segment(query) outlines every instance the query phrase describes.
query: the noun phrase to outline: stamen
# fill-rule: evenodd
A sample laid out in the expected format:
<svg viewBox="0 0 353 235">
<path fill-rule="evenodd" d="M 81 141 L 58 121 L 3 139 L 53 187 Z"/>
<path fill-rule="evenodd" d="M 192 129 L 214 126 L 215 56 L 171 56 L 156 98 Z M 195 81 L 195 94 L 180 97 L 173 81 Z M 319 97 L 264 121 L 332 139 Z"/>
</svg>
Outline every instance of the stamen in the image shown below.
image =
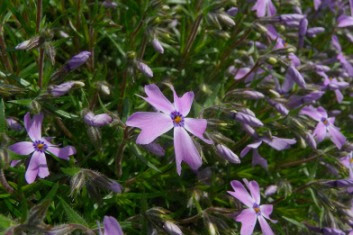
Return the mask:
<svg viewBox="0 0 353 235">
<path fill-rule="evenodd" d="M 256 204 L 256 202 L 253 206 L 253 208 L 257 215 L 261 214 L 261 211 L 259 205 Z"/>
<path fill-rule="evenodd" d="M 35 150 L 41 152 L 45 152 L 48 146 L 42 141 L 40 140 L 36 140 L 38 141 L 33 142 L 33 146 Z"/>
<path fill-rule="evenodd" d="M 170 116 L 173 121 L 174 125 L 175 126 L 179 126 L 179 127 L 184 125 L 184 117 L 177 111 L 175 111 L 171 113 Z"/>
<path fill-rule="evenodd" d="M 329 122 L 327 118 L 322 118 L 321 120 L 324 124 L 324 125 L 328 126 L 329 124 Z"/>
</svg>

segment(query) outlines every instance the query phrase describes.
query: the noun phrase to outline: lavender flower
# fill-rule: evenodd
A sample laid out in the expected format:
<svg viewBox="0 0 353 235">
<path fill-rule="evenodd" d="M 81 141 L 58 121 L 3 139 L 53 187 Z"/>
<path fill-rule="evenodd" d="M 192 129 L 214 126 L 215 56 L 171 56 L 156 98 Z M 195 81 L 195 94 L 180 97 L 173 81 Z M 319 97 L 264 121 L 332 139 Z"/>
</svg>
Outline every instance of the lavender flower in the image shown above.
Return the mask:
<svg viewBox="0 0 353 235">
<path fill-rule="evenodd" d="M 84 122 L 90 126 L 99 127 L 110 124 L 112 121 L 113 120 L 112 117 L 107 114 L 103 113 L 103 114 L 94 115 L 94 113 L 90 112 L 88 112 L 84 117 Z"/>
<path fill-rule="evenodd" d="M 272 16 L 274 16 L 276 13 L 276 9 L 274 5 L 271 0 L 257 0 L 255 4 L 252 9 L 252 10 L 256 11 L 256 13 L 257 17 Z"/>
<path fill-rule="evenodd" d="M 74 56 L 65 64 L 64 69 L 67 73 L 68 72 L 72 71 L 79 67 L 87 61 L 91 55 L 91 52 L 87 51 L 83 51 L 78 54 Z"/>
<path fill-rule="evenodd" d="M 153 72 L 150 67 L 146 64 L 142 62 L 137 62 L 137 68 L 146 76 L 151 78 L 152 76 L 153 78 Z"/>
<path fill-rule="evenodd" d="M 59 85 L 50 86 L 48 89 L 50 94 L 55 97 L 59 97 L 64 95 L 68 93 L 72 88 L 76 86 L 77 87 L 82 87 L 86 85 L 82 82 L 78 81 L 69 81 L 64 83 L 63 83 Z"/>
<path fill-rule="evenodd" d="M 312 106 L 305 106 L 300 112 L 300 114 L 305 115 L 306 115 L 317 121 L 318 121 L 318 123 L 313 133 L 318 143 L 322 142 L 327 136 L 331 139 L 332 142 L 336 145 L 338 149 L 342 149 L 341 148 L 346 141 L 345 137 L 339 130 L 335 125 L 334 127 L 335 118 L 333 117 L 329 118 L 326 111 L 323 107 L 318 107 L 317 109 Z"/>
<path fill-rule="evenodd" d="M 154 48 L 158 53 L 162 54 L 164 53 L 164 49 L 160 42 L 157 38 L 154 38 L 152 42 L 152 44 Z"/>
<path fill-rule="evenodd" d="M 176 163 L 177 173 L 181 175 L 181 162 L 185 161 L 193 170 L 197 170 L 202 164 L 202 160 L 190 136 L 186 131 L 188 131 L 205 142 L 211 145 L 212 141 L 205 138 L 203 136 L 207 126 L 207 121 L 203 119 L 185 118 L 190 111 L 194 96 L 194 92 L 187 92 L 181 98 L 177 95 L 172 85 L 169 86 L 173 92 L 174 98 L 174 105 L 169 101 L 155 84 L 145 85 L 145 90 L 147 97 L 143 99 L 159 111 L 155 112 L 138 112 L 131 115 L 126 122 L 126 126 L 130 126 L 140 128 L 141 132 L 136 141 L 137 144 L 148 144 L 154 141 L 156 138 L 174 128 L 174 143 Z"/>
<path fill-rule="evenodd" d="M 231 150 L 227 147 L 221 144 L 218 144 L 216 148 L 217 148 L 217 153 L 222 157 L 228 161 L 235 164 L 239 164 L 240 162 L 240 160 L 238 156 Z"/>
<path fill-rule="evenodd" d="M 26 180 L 29 184 L 34 182 L 37 176 L 44 178 L 48 176 L 49 172 L 45 155 L 46 152 L 49 152 L 58 157 L 65 160 L 69 160 L 69 156 L 70 156 L 76 153 L 76 149 L 71 146 L 67 146 L 63 148 L 58 147 L 49 142 L 48 138 L 42 137 L 41 132 L 41 128 L 44 115 L 42 113 L 35 115 L 32 120 L 29 113 L 27 113 L 24 118 L 24 124 L 31 141 L 25 141 L 19 142 L 8 147 L 12 151 L 20 155 L 28 155 L 33 153 L 26 171 L 25 176 Z"/>
<path fill-rule="evenodd" d="M 103 235 L 122 235 L 124 234 L 121 228 L 119 223 L 118 222 L 114 217 L 110 216 L 104 216 L 104 222 L 103 220 L 104 227 L 104 231 Z M 100 235 L 101 235 L 101 231 L 100 230 Z"/>
<path fill-rule="evenodd" d="M 273 205 L 267 204 L 260 205 L 260 191 L 258 183 L 255 181 L 251 181 L 249 182 L 245 179 L 243 179 L 244 183 L 250 192 L 250 195 L 249 193 L 240 181 L 235 180 L 231 181 L 231 185 L 234 191 L 228 191 L 228 193 L 240 201 L 249 208 L 243 210 L 235 219 L 238 222 L 242 223 L 240 234 L 243 235 L 252 235 L 255 226 L 258 220 L 263 234 L 268 235 L 273 235 L 274 233 L 266 220 L 267 219 L 274 223 L 277 222 L 269 218 L 273 210 Z"/>
</svg>

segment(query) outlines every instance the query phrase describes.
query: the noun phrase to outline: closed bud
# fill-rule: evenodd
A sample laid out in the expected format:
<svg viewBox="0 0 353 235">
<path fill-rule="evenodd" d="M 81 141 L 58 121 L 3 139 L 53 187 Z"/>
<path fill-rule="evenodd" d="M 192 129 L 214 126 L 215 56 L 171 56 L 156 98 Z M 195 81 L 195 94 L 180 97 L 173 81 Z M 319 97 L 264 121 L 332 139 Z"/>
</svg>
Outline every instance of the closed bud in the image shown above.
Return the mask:
<svg viewBox="0 0 353 235">
<path fill-rule="evenodd" d="M 241 91 L 239 94 L 243 96 L 244 98 L 257 100 L 265 98 L 263 97 L 265 96 L 261 93 L 257 91 L 249 90 L 244 90 L 246 91 Z"/>
<path fill-rule="evenodd" d="M 170 235 L 181 235 L 183 234 L 179 227 L 177 225 L 170 221 L 166 221 L 163 226 L 164 230 Z"/>
<path fill-rule="evenodd" d="M 23 42 L 22 42 L 15 47 L 16 50 L 29 50 L 37 48 L 42 45 L 45 41 L 44 37 L 36 36 L 32 38 Z"/>
<path fill-rule="evenodd" d="M 59 97 L 64 95 L 66 94 L 72 89 L 76 87 L 78 88 L 83 87 L 86 85 L 82 82 L 78 81 L 69 81 L 58 85 L 53 85 L 48 88 L 49 93 L 53 96 L 55 97 Z"/>
<path fill-rule="evenodd" d="M 137 62 L 137 67 L 140 71 L 141 72 L 146 76 L 152 78 L 153 76 L 153 72 L 150 67 L 146 64 L 142 62 Z"/>
<path fill-rule="evenodd" d="M 163 47 L 157 38 L 154 38 L 152 42 L 152 44 L 154 48 L 158 53 L 162 54 L 164 53 L 164 49 Z"/>
<path fill-rule="evenodd" d="M 230 17 L 230 16 L 224 13 L 220 13 L 219 15 L 218 13 L 218 18 L 221 22 L 230 27 L 236 26 L 235 25 L 235 23 L 233 19 L 231 18 Z"/>
<path fill-rule="evenodd" d="M 109 84 L 105 82 L 98 82 L 97 85 L 97 87 L 101 94 L 105 96 L 109 96 L 111 93 Z"/>
<path fill-rule="evenodd" d="M 274 57 L 269 57 L 268 56 L 267 61 L 269 64 L 274 65 L 278 63 L 278 60 Z"/>
<path fill-rule="evenodd" d="M 110 124 L 113 120 L 113 118 L 109 115 L 105 113 L 96 115 L 93 113 L 89 111 L 84 116 L 84 122 L 88 125 L 94 127 L 101 127 Z"/>
<path fill-rule="evenodd" d="M 29 107 L 33 112 L 34 113 L 39 113 L 41 111 L 41 107 L 40 103 L 36 102 L 38 101 L 33 100 L 30 104 Z"/>
<path fill-rule="evenodd" d="M 238 156 L 227 147 L 223 145 L 219 144 L 216 146 L 218 155 L 225 159 L 226 160 L 230 162 L 235 164 L 239 164 L 241 162 Z"/>
<path fill-rule="evenodd" d="M 87 51 L 83 51 L 78 54 L 74 56 L 65 64 L 64 69 L 67 73 L 68 72 L 72 71 L 84 64 L 88 60 L 91 55 L 91 52 Z"/>
<path fill-rule="evenodd" d="M 237 113 L 236 112 L 235 119 L 236 120 L 244 124 L 246 124 L 255 127 L 259 127 L 263 126 L 263 124 L 260 120 L 255 117 L 255 114 L 250 110 L 246 109 L 241 111 Z M 246 112 L 246 111 L 250 111 L 251 112 Z"/>
<path fill-rule="evenodd" d="M 317 148 L 317 144 L 314 137 L 311 133 L 307 132 L 305 136 L 305 140 L 308 145 L 309 146 L 313 149 L 316 149 Z"/>
<path fill-rule="evenodd" d="M 266 195 L 264 196 L 268 196 L 267 197 L 272 195 L 276 193 L 278 188 L 277 185 L 271 185 L 267 187 L 264 194 Z"/>
<path fill-rule="evenodd" d="M 139 145 L 141 146 L 148 151 L 158 156 L 163 156 L 165 155 L 165 151 L 161 145 L 155 142 L 153 142 L 149 144 Z"/>
<path fill-rule="evenodd" d="M 342 179 L 338 180 L 331 180 L 321 183 L 322 184 L 329 187 L 334 188 L 344 188 L 353 187 L 353 180 L 351 179 Z"/>
<path fill-rule="evenodd" d="M 87 131 L 88 136 L 91 142 L 94 146 L 94 147 L 99 148 L 101 147 L 101 133 L 99 128 L 92 126 L 88 126 Z"/>
<path fill-rule="evenodd" d="M 209 235 L 217 235 L 217 230 L 215 226 L 212 222 L 208 222 L 208 229 Z"/>
<path fill-rule="evenodd" d="M 132 59 L 136 58 L 136 53 L 133 51 L 128 51 L 127 53 L 127 57 L 130 59 Z"/>
</svg>

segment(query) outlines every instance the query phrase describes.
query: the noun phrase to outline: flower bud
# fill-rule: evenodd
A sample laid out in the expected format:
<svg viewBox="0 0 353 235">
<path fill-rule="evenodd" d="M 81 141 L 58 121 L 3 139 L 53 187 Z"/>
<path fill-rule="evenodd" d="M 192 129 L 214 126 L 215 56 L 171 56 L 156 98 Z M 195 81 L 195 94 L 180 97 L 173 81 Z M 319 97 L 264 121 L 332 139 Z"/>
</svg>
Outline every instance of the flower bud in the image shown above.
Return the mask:
<svg viewBox="0 0 353 235">
<path fill-rule="evenodd" d="M 166 221 L 163 226 L 164 230 L 170 235 L 181 235 L 183 234 L 179 227 L 177 225 L 170 221 Z"/>
<path fill-rule="evenodd" d="M 153 73 L 150 67 L 146 64 L 142 62 L 137 62 L 137 67 L 140 71 L 141 72 L 146 76 L 151 78 L 153 77 Z"/>
<path fill-rule="evenodd" d="M 210 235 L 217 235 L 217 230 L 215 226 L 212 222 L 208 222 L 208 230 Z"/>
<path fill-rule="evenodd" d="M 98 90 L 103 94 L 101 95 L 109 96 L 111 94 L 109 85 L 105 82 L 98 82 L 97 85 Z"/>
<path fill-rule="evenodd" d="M 274 65 L 278 63 L 278 60 L 274 57 L 269 57 L 267 60 L 268 63 L 272 65 Z"/>
<path fill-rule="evenodd" d="M 266 195 L 264 196 L 268 196 L 267 197 L 272 195 L 276 193 L 278 188 L 277 185 L 271 185 L 267 187 L 264 194 Z"/>
<path fill-rule="evenodd" d="M 153 142 L 149 144 L 139 145 L 141 146 L 148 151 L 158 156 L 163 156 L 165 155 L 165 151 L 161 145 L 155 142 Z"/>
<path fill-rule="evenodd" d="M 230 8 L 225 12 L 230 16 L 233 17 L 238 13 L 238 8 L 234 7 L 232 7 Z"/>
<path fill-rule="evenodd" d="M 112 0 L 106 0 L 102 3 L 103 7 L 107 8 L 111 8 L 112 9 L 116 8 L 118 4 L 115 2 L 110 1 Z"/>
<path fill-rule="evenodd" d="M 219 15 L 218 13 L 218 19 L 226 25 L 230 27 L 236 26 L 235 25 L 235 23 L 233 19 L 229 17 L 230 16 L 224 13 L 220 13 Z"/>
<path fill-rule="evenodd" d="M 263 123 L 258 119 L 255 116 L 252 112 L 252 111 L 247 109 L 245 110 L 243 110 L 237 113 L 236 112 L 235 119 L 236 120 L 244 124 L 247 124 L 254 127 L 259 127 L 263 126 Z M 250 111 L 252 113 L 246 112 L 245 112 L 246 110 Z"/>
<path fill-rule="evenodd" d="M 239 164 L 240 162 L 240 160 L 238 156 L 227 147 L 223 145 L 219 144 L 218 144 L 216 148 L 217 148 L 217 152 L 219 156 L 220 156 L 226 160 L 230 162 L 235 164 Z"/>
<path fill-rule="evenodd" d="M 36 36 L 32 38 L 23 42 L 22 42 L 15 47 L 16 50 L 29 50 L 37 48 L 43 44 L 45 40 L 44 37 Z"/>
<path fill-rule="evenodd" d="M 263 97 L 265 96 L 261 93 L 257 91 L 250 90 L 246 90 L 241 92 L 240 91 L 240 95 L 241 95 L 248 99 L 252 99 L 257 100 L 265 98 Z"/>
<path fill-rule="evenodd" d="M 72 71 L 79 67 L 87 61 L 91 55 L 91 52 L 87 51 L 83 51 L 78 54 L 74 56 L 65 64 L 64 69 L 67 73 L 68 72 Z"/>
<path fill-rule="evenodd" d="M 14 118 L 12 117 L 10 117 L 6 119 L 7 124 L 10 129 L 17 131 L 21 131 L 23 128 L 21 124 Z"/>
<path fill-rule="evenodd" d="M 317 144 L 314 137 L 311 133 L 307 132 L 305 136 L 305 140 L 308 145 L 309 146 L 313 149 L 316 149 L 317 148 Z"/>
<path fill-rule="evenodd" d="M 325 28 L 321 27 L 312 27 L 314 28 L 309 28 L 306 33 L 308 37 L 314 37 L 318 34 L 325 32 Z"/>
<path fill-rule="evenodd" d="M 54 85 L 49 87 L 48 90 L 51 95 L 55 97 L 59 97 L 64 95 L 68 93 L 72 88 L 77 87 L 83 87 L 86 85 L 82 82 L 78 81 L 69 81 L 58 85 Z"/>
<path fill-rule="evenodd" d="M 152 42 L 152 44 L 154 48 L 158 53 L 162 54 L 164 53 L 164 49 L 163 47 L 157 38 L 154 38 Z"/>
<path fill-rule="evenodd" d="M 84 122 L 88 125 L 95 127 L 101 127 L 110 124 L 112 121 L 113 120 L 111 116 L 105 113 L 96 115 L 93 114 L 95 113 L 89 112 L 88 113 L 84 115 Z"/>
<path fill-rule="evenodd" d="M 353 180 L 351 179 L 342 179 L 338 180 L 331 180 L 321 183 L 322 184 L 329 187 L 334 188 L 342 188 L 353 187 Z"/>
</svg>

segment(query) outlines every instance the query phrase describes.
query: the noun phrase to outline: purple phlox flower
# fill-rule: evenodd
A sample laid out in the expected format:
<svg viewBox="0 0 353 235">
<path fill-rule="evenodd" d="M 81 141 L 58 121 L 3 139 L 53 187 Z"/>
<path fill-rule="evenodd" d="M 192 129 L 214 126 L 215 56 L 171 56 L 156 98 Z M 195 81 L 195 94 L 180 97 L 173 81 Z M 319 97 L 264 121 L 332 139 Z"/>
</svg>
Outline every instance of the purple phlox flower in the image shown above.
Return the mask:
<svg viewBox="0 0 353 235">
<path fill-rule="evenodd" d="M 308 26 L 308 22 L 307 18 L 302 18 L 304 19 L 300 20 L 298 35 L 298 47 L 301 48 L 304 46 L 304 38 L 307 33 Z"/>
<path fill-rule="evenodd" d="M 318 34 L 325 32 L 325 28 L 321 27 L 311 27 L 313 28 L 309 28 L 307 31 L 306 35 L 309 37 L 314 37 Z"/>
<path fill-rule="evenodd" d="M 258 139 L 254 142 L 248 145 L 241 151 L 240 156 L 243 157 L 251 150 L 253 151 L 252 165 L 254 166 L 256 165 L 260 165 L 267 170 L 268 166 L 267 160 L 262 157 L 258 152 L 258 148 L 260 147 L 263 142 L 270 146 L 278 151 L 281 151 L 290 148 L 290 146 L 296 143 L 296 140 L 294 139 L 281 138 L 274 136 L 272 136 L 272 138 L 267 137 L 263 137 L 257 138 Z"/>
<path fill-rule="evenodd" d="M 353 17 L 351 16 L 342 15 L 338 17 L 337 22 L 338 23 L 337 26 L 338 27 L 342 28 L 345 27 L 353 26 Z"/>
<path fill-rule="evenodd" d="M 148 144 L 142 145 L 141 145 L 143 148 L 152 153 L 158 156 L 163 156 L 165 155 L 165 151 L 163 147 L 159 144 L 155 142 L 153 142 Z"/>
<path fill-rule="evenodd" d="M 323 90 L 332 90 L 335 92 L 336 98 L 338 103 L 341 103 L 343 99 L 343 95 L 340 90 L 341 89 L 347 88 L 349 85 L 349 83 L 343 81 L 343 82 L 338 81 L 336 78 L 331 79 L 326 76 L 325 75 L 324 80 L 322 87 Z"/>
<path fill-rule="evenodd" d="M 69 81 L 58 85 L 50 86 L 48 89 L 49 93 L 53 96 L 55 97 L 59 97 L 64 95 L 68 93 L 72 88 L 76 86 L 77 87 L 82 87 L 86 85 L 82 82 L 78 81 Z"/>
<path fill-rule="evenodd" d="M 334 127 L 335 118 L 333 117 L 328 117 L 326 110 L 322 107 L 315 108 L 312 106 L 305 106 L 300 112 L 301 115 L 306 115 L 318 122 L 318 123 L 313 133 L 314 136 L 318 143 L 322 142 L 328 136 L 331 140 L 337 147 L 339 150 L 343 146 L 346 141 L 346 140 L 345 136 L 338 130 L 340 129 L 335 126 Z"/>
<path fill-rule="evenodd" d="M 225 146 L 221 144 L 219 144 L 215 147 L 217 148 L 217 152 L 221 157 L 230 162 L 235 164 L 239 164 L 240 163 L 240 159 L 239 158 L 232 150 Z"/>
<path fill-rule="evenodd" d="M 301 74 L 295 67 L 294 65 L 290 65 L 288 68 L 286 73 L 284 82 L 283 82 L 281 90 L 286 93 L 291 90 L 295 82 L 298 86 L 304 89 L 306 88 L 306 83 L 303 76 Z"/>
<path fill-rule="evenodd" d="M 345 70 L 348 74 L 349 76 L 353 76 L 353 67 L 348 61 L 342 51 L 342 49 L 338 39 L 336 35 L 333 35 L 332 38 L 331 43 L 334 48 L 338 51 L 337 59 L 341 64 Z"/>
<path fill-rule="evenodd" d="M 83 51 L 78 54 L 74 56 L 65 64 L 64 69 L 67 72 L 72 71 L 79 67 L 87 61 L 91 55 L 91 52 L 87 51 Z"/>
<path fill-rule="evenodd" d="M 298 107 L 304 104 L 307 104 L 312 103 L 321 98 L 322 96 L 325 92 L 323 91 L 315 91 L 303 96 L 294 95 L 290 96 L 287 105 L 288 108 L 293 109 Z"/>
<path fill-rule="evenodd" d="M 257 17 L 261 17 L 268 16 L 268 17 L 273 16 L 276 14 L 276 9 L 274 5 L 271 0 L 257 0 L 255 4 L 252 8 L 252 10 L 256 11 L 256 13 Z"/>
<path fill-rule="evenodd" d="M 164 49 L 160 42 L 157 38 L 155 38 L 152 40 L 152 44 L 154 48 L 158 53 L 162 54 L 164 53 Z"/>
<path fill-rule="evenodd" d="M 118 4 L 115 2 L 113 2 L 109 0 L 105 0 L 102 4 L 105 8 L 112 8 L 112 9 L 116 8 Z"/>
<path fill-rule="evenodd" d="M 226 12 L 228 15 L 234 17 L 238 12 L 238 8 L 236 7 L 233 7 L 229 8 Z"/>
<path fill-rule="evenodd" d="M 261 201 L 259 184 L 255 181 L 251 181 L 249 182 L 245 179 L 243 179 L 244 183 L 248 189 L 247 190 L 240 181 L 235 180 L 231 181 L 231 185 L 234 191 L 228 191 L 228 193 L 237 199 L 249 208 L 242 210 L 240 214 L 236 216 L 235 220 L 242 223 L 240 234 L 243 235 L 251 235 L 254 229 L 257 222 L 258 221 L 260 225 L 263 235 L 273 235 L 274 233 L 266 220 L 270 220 L 273 224 L 274 223 L 278 222 L 269 218 L 273 210 L 273 205 L 267 204 L 260 205 L 260 199 Z"/>
<path fill-rule="evenodd" d="M 174 128 L 174 146 L 176 162 L 177 173 L 181 175 L 181 162 L 185 161 L 193 170 L 197 170 L 202 164 L 202 160 L 198 151 L 193 141 L 187 132 L 187 131 L 210 145 L 214 141 L 206 139 L 203 135 L 205 133 L 207 126 L 207 119 L 201 119 L 187 118 L 188 113 L 190 112 L 194 97 L 194 93 L 191 91 L 186 93 L 181 97 L 178 96 L 171 84 L 170 87 L 173 92 L 174 100 L 173 104 L 167 99 L 155 84 L 145 85 L 145 91 L 148 97 L 142 98 L 157 109 L 157 112 L 137 112 L 131 115 L 126 122 L 126 126 L 130 126 L 140 128 L 141 132 L 136 141 L 137 144 L 148 144 L 154 141 L 158 137 Z"/>
<path fill-rule="evenodd" d="M 9 116 L 6 120 L 7 124 L 8 127 L 13 130 L 17 131 L 21 131 L 23 129 L 22 125 L 18 122 L 16 118 L 10 117 Z"/>
<path fill-rule="evenodd" d="M 100 235 L 122 235 L 124 234 L 119 223 L 114 217 L 110 216 L 104 216 L 104 222 L 103 220 L 104 227 L 104 231 L 103 233 L 99 230 Z"/>
<path fill-rule="evenodd" d="M 137 68 L 146 76 L 151 78 L 152 76 L 153 78 L 153 72 L 150 67 L 146 64 L 142 62 L 137 62 Z"/>
<path fill-rule="evenodd" d="M 246 108 L 241 110 L 235 114 L 235 120 L 236 120 L 244 124 L 251 125 L 249 126 L 255 127 L 259 127 L 263 126 L 263 124 L 257 117 L 256 119 L 255 113 L 254 113 L 249 109 Z"/>
<path fill-rule="evenodd" d="M 96 115 L 93 113 L 89 111 L 84 117 L 84 122 L 90 126 L 99 127 L 110 124 L 113 120 L 113 118 L 109 115 L 105 113 Z"/>
<path fill-rule="evenodd" d="M 276 193 L 278 188 L 277 185 L 271 185 L 267 187 L 264 193 L 266 197 L 267 196 L 270 196 Z"/>
<path fill-rule="evenodd" d="M 67 146 L 63 148 L 60 148 L 56 145 L 51 144 L 48 138 L 42 137 L 41 132 L 41 128 L 44 115 L 41 113 L 33 116 L 32 120 L 29 113 L 27 113 L 24 118 L 24 124 L 31 141 L 25 141 L 19 142 L 8 147 L 12 151 L 19 155 L 27 155 L 32 154 L 29 164 L 26 171 L 25 176 L 27 183 L 31 183 L 35 181 L 36 177 L 44 178 L 48 176 L 49 172 L 45 155 L 46 152 L 49 152 L 58 157 L 65 160 L 69 160 L 69 156 L 76 154 L 76 149 L 72 146 Z"/>
</svg>

